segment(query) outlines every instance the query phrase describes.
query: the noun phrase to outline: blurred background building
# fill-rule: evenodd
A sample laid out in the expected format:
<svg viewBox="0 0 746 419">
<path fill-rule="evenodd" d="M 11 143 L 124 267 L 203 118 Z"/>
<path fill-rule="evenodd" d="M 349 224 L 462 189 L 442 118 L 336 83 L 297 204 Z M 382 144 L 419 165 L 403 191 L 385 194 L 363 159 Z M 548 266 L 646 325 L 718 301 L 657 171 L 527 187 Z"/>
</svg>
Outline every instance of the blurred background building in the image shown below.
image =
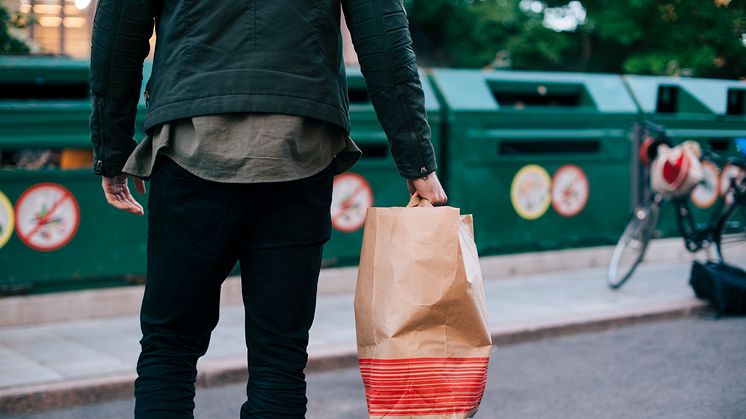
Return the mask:
<svg viewBox="0 0 746 419">
<path fill-rule="evenodd" d="M 746 3 L 727 0 L 641 0 L 634 2 L 611 2 L 599 0 L 405 0 L 419 66 L 521 70 L 593 72 L 741 79 L 746 78 Z M 0 0 L 0 54 L 16 54 L 28 51 L 34 54 L 58 55 L 85 59 L 89 56 L 91 27 L 97 0 Z M 356 60 L 349 36 L 345 33 L 345 62 L 355 64 Z M 15 48 L 7 47 L 9 36 L 23 43 Z"/>
<path fill-rule="evenodd" d="M 14 30 L 14 35 L 26 42 L 33 54 L 48 55 L 62 55 L 76 58 L 87 59 L 90 55 L 90 43 L 92 26 L 96 8 L 97 0 L 0 0 L 0 4 L 4 5 L 11 16 L 19 16 L 21 25 L 26 27 Z M 343 31 L 345 54 L 345 62 L 349 65 L 357 65 L 357 60 L 349 33 L 343 23 Z M 154 37 L 151 41 L 151 59 L 154 42 Z"/>
<path fill-rule="evenodd" d="M 33 53 L 39 54 L 64 55 L 76 58 L 87 58 L 90 54 L 90 37 L 96 1 L 92 0 L 1 0 L 12 16 L 17 13 L 26 27 L 16 30 L 16 35 L 27 41 Z"/>
</svg>

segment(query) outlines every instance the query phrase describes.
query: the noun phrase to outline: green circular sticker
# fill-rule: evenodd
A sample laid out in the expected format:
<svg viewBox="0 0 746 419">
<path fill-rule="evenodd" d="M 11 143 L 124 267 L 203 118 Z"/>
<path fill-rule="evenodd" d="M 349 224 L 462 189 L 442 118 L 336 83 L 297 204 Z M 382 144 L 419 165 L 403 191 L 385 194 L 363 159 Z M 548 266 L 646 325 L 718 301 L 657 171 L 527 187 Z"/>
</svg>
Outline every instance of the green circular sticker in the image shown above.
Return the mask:
<svg viewBox="0 0 746 419">
<path fill-rule="evenodd" d="M 0 191 L 0 248 L 4 247 L 9 240 L 14 229 L 15 221 L 15 215 L 12 204 L 5 194 Z"/>
</svg>

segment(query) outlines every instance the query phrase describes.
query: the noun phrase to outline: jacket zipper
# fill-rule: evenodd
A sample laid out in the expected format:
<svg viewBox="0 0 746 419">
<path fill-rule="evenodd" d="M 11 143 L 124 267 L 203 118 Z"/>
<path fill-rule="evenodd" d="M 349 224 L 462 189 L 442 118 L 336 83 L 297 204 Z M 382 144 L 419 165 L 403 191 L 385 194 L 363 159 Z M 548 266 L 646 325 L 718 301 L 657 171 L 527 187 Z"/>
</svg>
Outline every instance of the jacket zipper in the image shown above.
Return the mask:
<svg viewBox="0 0 746 419">
<path fill-rule="evenodd" d="M 105 127 L 107 115 L 106 116 L 107 101 L 105 98 L 101 98 L 99 103 L 96 107 L 96 111 L 99 117 L 99 141 L 103 142 L 106 131 Z M 96 163 L 95 172 L 96 175 L 103 175 L 103 163 L 102 156 L 99 156 Z M 109 147 L 101 147 L 107 149 Z"/>
<path fill-rule="evenodd" d="M 149 107 L 150 105 L 150 99 L 151 97 L 149 87 L 150 89 L 150 79 L 148 79 L 145 89 L 143 94 L 144 96 L 146 107 L 150 108 Z"/>
</svg>

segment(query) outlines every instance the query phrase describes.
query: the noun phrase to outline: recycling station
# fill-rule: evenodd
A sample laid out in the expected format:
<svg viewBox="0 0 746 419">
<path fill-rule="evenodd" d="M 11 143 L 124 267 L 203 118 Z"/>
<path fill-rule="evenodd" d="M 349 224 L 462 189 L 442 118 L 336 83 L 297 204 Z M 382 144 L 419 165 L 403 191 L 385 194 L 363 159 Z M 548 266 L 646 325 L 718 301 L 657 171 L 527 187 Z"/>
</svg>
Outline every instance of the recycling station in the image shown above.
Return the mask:
<svg viewBox="0 0 746 419">
<path fill-rule="evenodd" d="M 146 240 L 147 226 L 144 219 L 114 210 L 107 203 L 101 191 L 101 179 L 91 174 L 92 160 L 88 122 L 91 111 L 88 62 L 56 58 L 0 59 L 0 82 L 3 86 L 0 102 L 0 153 L 2 165 L 0 172 L 0 204 L 5 201 L 12 205 L 0 205 L 0 249 L 0 294 L 12 294 L 117 285 L 140 280 L 145 270 Z M 146 197 L 138 197 L 141 203 L 146 204 Z"/>
<path fill-rule="evenodd" d="M 476 242 L 481 256 L 509 253 L 614 244 L 638 198 L 638 163 L 633 125 L 645 118 L 666 126 L 676 142 L 692 139 L 722 155 L 735 155 L 734 139 L 746 137 L 746 82 L 600 74 L 434 69 L 420 73 L 440 178 L 453 205 L 474 216 Z M 92 159 L 88 121 L 91 112 L 88 61 L 48 57 L 0 59 L 0 266 L 0 296 L 142 283 L 145 276 L 147 219 L 112 209 L 103 197 L 99 178 L 91 171 Z M 359 69 L 347 69 L 352 138 L 365 155 L 351 170 L 335 177 L 331 215 L 334 232 L 324 251 L 324 266 L 356 265 L 358 259 L 367 207 L 404 206 L 409 199 L 406 186 L 395 167 L 385 133 L 378 122 Z M 732 170 L 708 166 L 707 182 L 693 192 L 692 201 L 703 214 L 718 200 L 718 186 Z M 147 109 L 142 92 L 136 124 L 136 140 L 144 138 L 142 126 Z M 672 210 L 670 215 L 662 214 L 661 234 L 675 235 Z M 145 62 L 144 81 L 150 76 L 151 63 Z M 137 197 L 146 206 L 147 196 Z"/>
</svg>

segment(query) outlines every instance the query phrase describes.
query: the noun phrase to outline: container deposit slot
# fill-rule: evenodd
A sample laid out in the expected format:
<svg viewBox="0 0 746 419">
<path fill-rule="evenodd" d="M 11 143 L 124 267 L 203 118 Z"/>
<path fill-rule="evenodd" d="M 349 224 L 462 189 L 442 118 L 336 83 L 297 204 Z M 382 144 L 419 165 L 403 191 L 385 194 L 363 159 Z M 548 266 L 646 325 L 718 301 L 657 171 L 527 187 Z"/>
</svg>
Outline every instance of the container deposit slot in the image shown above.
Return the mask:
<svg viewBox="0 0 746 419">
<path fill-rule="evenodd" d="M 356 141 L 356 144 L 363 154 L 362 158 L 382 159 L 387 157 L 388 153 L 388 146 L 386 142 L 381 143 L 375 142 Z M 369 93 L 365 86 L 350 86 L 348 89 L 348 96 L 350 105 L 370 105 L 371 103 Z"/>
<path fill-rule="evenodd" d="M 531 155 L 564 154 L 594 154 L 600 152 L 600 140 L 567 141 L 566 140 L 560 141 L 528 140 L 530 141 L 521 140 L 523 141 L 509 141 L 501 142 L 498 147 L 498 154 L 508 156 Z"/>
<path fill-rule="evenodd" d="M 0 81 L 0 103 L 6 101 L 17 109 L 28 107 L 29 110 L 39 112 L 40 119 L 42 114 L 49 116 L 57 113 L 53 109 L 41 110 L 45 103 L 77 103 L 89 101 L 89 85 L 87 80 L 68 81 L 62 80 L 50 80 L 42 76 L 23 80 L 12 81 L 8 80 Z M 0 167 L 7 169 L 24 169 L 28 170 L 51 169 L 78 169 L 87 168 L 92 165 L 92 151 L 88 148 L 69 148 L 55 147 L 52 143 L 47 147 L 4 147 L 0 143 Z M 34 126 L 27 129 L 33 130 Z"/>
<path fill-rule="evenodd" d="M 656 112 L 661 113 L 674 113 L 678 112 L 678 106 L 679 88 L 676 86 L 659 86 L 658 91 L 658 97 L 656 109 Z"/>
<path fill-rule="evenodd" d="M 505 108 L 523 109 L 538 108 L 569 108 L 592 107 L 596 106 L 583 85 L 564 83 L 545 84 L 505 82 L 494 82 L 489 83 L 490 91 L 500 107 Z"/>
<path fill-rule="evenodd" d="M 656 109 L 656 113 L 669 114 L 696 113 L 701 114 L 711 114 L 712 111 L 708 108 L 698 99 L 690 94 L 687 90 L 675 85 L 662 85 L 658 87 Z"/>
<path fill-rule="evenodd" d="M 727 96 L 727 102 L 726 115 L 733 115 L 742 116 L 746 115 L 746 90 L 742 89 L 729 89 Z"/>
<path fill-rule="evenodd" d="M 88 98 L 88 83 L 66 83 L 54 81 L 47 81 L 43 78 L 39 78 L 34 80 L 15 83 L 4 82 L 0 83 L 0 99 L 19 99 L 23 100 L 27 99 L 40 100 L 65 99 L 84 99 Z"/>
<path fill-rule="evenodd" d="M 348 96 L 350 104 L 370 104 L 370 98 L 366 87 L 348 87 Z"/>
</svg>

